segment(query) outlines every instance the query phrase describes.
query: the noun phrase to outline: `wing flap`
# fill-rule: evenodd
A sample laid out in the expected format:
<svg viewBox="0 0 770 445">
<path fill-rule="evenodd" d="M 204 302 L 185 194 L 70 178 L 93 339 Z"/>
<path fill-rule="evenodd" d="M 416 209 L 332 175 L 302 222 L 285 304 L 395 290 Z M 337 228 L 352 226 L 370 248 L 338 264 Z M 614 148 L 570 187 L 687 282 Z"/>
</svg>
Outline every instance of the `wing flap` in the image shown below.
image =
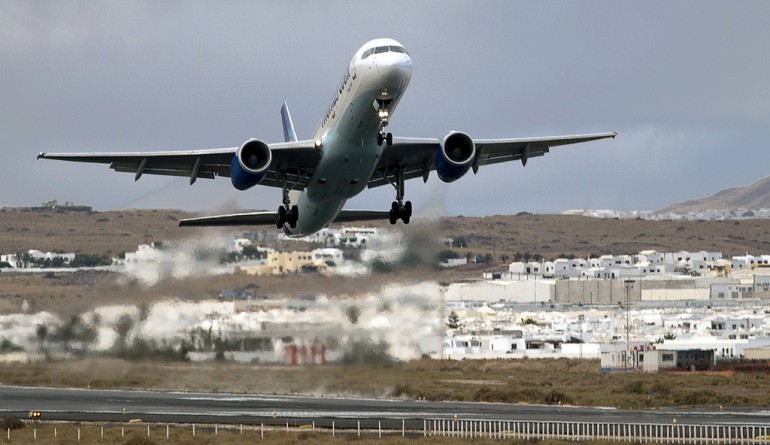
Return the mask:
<svg viewBox="0 0 770 445">
<path fill-rule="evenodd" d="M 221 176 L 218 171 L 208 169 L 201 167 L 194 176 L 194 169 L 165 168 L 167 169 L 152 167 L 145 167 L 141 169 L 128 165 L 111 165 L 111 167 L 114 171 L 122 173 L 135 173 L 135 175 L 139 177 L 144 174 L 185 177 L 190 177 L 195 176 L 196 178 L 215 179 L 216 176 Z"/>
</svg>

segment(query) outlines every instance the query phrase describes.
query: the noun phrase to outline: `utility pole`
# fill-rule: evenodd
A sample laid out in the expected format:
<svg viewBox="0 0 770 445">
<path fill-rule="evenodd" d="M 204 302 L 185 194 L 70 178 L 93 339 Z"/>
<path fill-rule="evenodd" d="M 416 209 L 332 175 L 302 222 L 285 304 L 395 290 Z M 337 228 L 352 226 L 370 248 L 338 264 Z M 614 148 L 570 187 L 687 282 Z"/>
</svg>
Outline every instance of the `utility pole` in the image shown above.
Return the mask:
<svg viewBox="0 0 770 445">
<path fill-rule="evenodd" d="M 634 282 L 633 280 L 624 280 L 625 287 L 626 293 L 626 345 L 625 364 L 626 372 L 628 369 L 628 361 L 630 357 L 631 353 L 630 348 L 630 301 L 629 297 L 630 289 L 633 286 Z"/>
<path fill-rule="evenodd" d="M 583 357 L 583 324 L 585 319 L 585 315 L 583 314 L 579 314 L 578 318 L 579 322 L 580 341 L 579 352 L 579 358 L 582 359 Z"/>
</svg>

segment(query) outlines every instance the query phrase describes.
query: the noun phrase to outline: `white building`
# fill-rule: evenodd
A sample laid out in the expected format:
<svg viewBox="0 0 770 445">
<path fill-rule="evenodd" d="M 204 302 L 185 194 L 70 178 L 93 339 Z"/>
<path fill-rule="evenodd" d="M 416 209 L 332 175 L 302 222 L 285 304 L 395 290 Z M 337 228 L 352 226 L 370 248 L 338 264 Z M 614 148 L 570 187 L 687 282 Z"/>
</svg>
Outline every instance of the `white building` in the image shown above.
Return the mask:
<svg viewBox="0 0 770 445">
<path fill-rule="evenodd" d="M 456 359 L 471 358 L 478 359 L 511 358 L 512 353 L 520 352 L 525 350 L 525 343 L 521 329 L 516 331 L 490 332 L 483 332 L 468 334 L 461 334 L 446 338 L 444 342 L 444 346 L 443 357 L 450 359 Z"/>
<path fill-rule="evenodd" d="M 514 262 L 509 265 L 508 271 L 512 275 L 543 275 L 546 271 L 543 263 L 537 262 Z M 553 272 L 552 268 L 550 272 Z"/>
<path fill-rule="evenodd" d="M 501 280 L 487 281 L 480 281 L 472 283 L 451 283 L 446 290 L 445 297 L 446 301 L 461 301 L 472 300 L 494 302 L 504 301 L 509 302 L 548 302 L 553 301 L 555 289 L 555 281 L 543 279 L 530 279 L 532 280 L 514 281 Z"/>
<path fill-rule="evenodd" d="M 323 248 L 321 249 L 316 249 L 311 252 L 312 259 L 316 264 L 320 264 L 324 263 L 328 265 L 339 265 L 343 260 L 343 253 L 340 249 L 328 248 Z"/>
</svg>

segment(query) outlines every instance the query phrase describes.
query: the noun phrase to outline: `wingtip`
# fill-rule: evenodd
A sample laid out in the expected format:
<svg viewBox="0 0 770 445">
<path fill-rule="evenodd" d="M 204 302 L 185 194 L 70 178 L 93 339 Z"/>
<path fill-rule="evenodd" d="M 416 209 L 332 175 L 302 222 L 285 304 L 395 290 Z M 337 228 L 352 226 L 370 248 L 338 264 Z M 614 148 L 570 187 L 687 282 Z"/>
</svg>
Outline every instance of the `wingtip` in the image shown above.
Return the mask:
<svg viewBox="0 0 770 445">
<path fill-rule="evenodd" d="M 36 159 L 40 159 L 45 157 L 46 153 L 43 152 L 39 152 Z"/>
</svg>

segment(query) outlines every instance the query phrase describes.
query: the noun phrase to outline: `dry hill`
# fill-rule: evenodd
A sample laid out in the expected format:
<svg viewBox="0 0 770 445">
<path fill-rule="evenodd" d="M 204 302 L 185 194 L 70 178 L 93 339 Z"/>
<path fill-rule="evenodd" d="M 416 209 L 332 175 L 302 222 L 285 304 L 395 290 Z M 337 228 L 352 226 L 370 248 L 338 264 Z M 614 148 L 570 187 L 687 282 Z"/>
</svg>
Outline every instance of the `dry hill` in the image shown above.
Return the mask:
<svg viewBox="0 0 770 445">
<path fill-rule="evenodd" d="M 680 203 L 672 204 L 660 210 L 661 213 L 675 213 L 684 214 L 690 212 L 699 212 L 713 210 L 759 209 L 765 209 L 770 208 L 770 177 L 766 177 L 748 186 L 742 187 L 735 187 L 720 191 L 713 195 L 708 197 L 690 200 Z"/>
<path fill-rule="evenodd" d="M 646 249 L 665 251 L 721 251 L 725 256 L 770 253 L 770 219 L 759 219 L 732 221 L 652 221 L 637 219 L 599 219 L 580 216 L 519 214 L 484 217 L 450 217 L 434 220 L 416 217 L 411 224 L 391 226 L 386 221 L 375 225 L 385 228 L 402 231 L 412 248 L 420 250 L 422 255 L 447 248 L 442 240 L 463 237 L 468 247 L 456 250 L 459 254 L 490 255 L 497 261 L 508 261 L 516 252 L 541 255 L 545 259 L 571 255 L 582 257 L 605 254 L 634 254 Z M 203 237 L 223 231 L 275 231 L 275 228 L 178 228 L 178 220 L 192 215 L 178 210 L 135 210 L 80 213 L 5 209 L 0 209 L 0 253 L 14 253 L 34 249 L 52 251 L 116 255 L 122 252 L 135 250 L 141 243 Z"/>
</svg>

